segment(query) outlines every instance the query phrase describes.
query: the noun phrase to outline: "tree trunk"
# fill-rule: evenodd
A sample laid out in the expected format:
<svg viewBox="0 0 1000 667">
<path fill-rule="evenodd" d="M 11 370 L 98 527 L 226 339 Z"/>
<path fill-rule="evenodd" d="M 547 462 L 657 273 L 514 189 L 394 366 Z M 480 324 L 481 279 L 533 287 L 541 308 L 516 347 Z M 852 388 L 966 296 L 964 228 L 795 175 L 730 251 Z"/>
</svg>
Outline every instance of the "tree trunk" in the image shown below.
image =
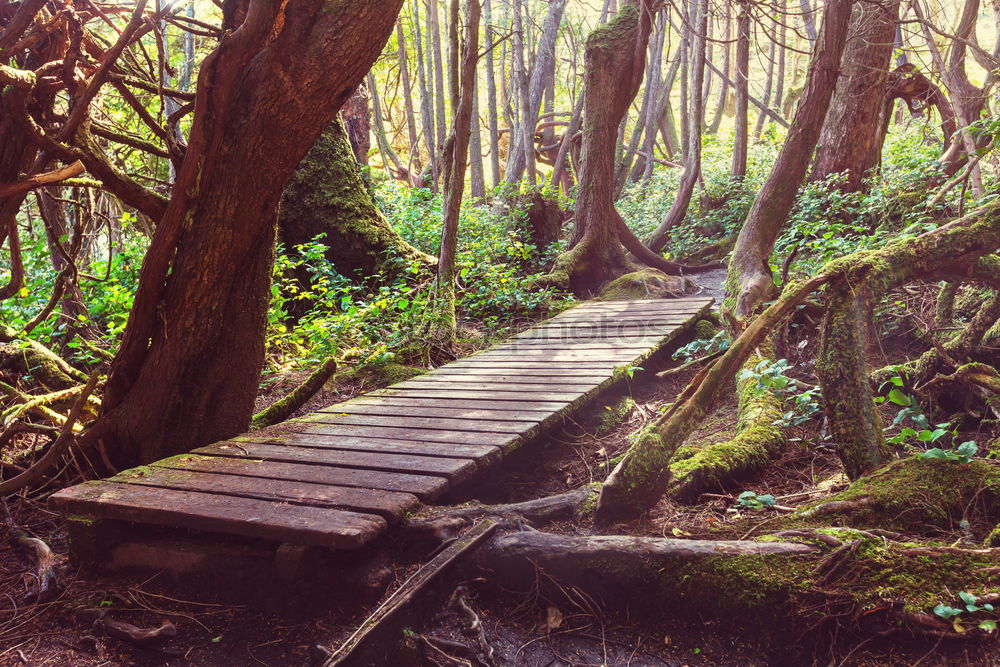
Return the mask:
<svg viewBox="0 0 1000 667">
<path fill-rule="evenodd" d="M 618 214 L 613 205 L 615 160 L 614 149 L 619 126 L 642 82 L 645 54 L 651 29 L 649 7 L 645 0 L 628 0 L 610 22 L 594 30 L 587 39 L 584 54 L 585 70 L 582 157 L 581 161 L 572 248 L 558 259 L 553 272 L 576 293 L 592 292 L 610 280 L 626 272 L 629 268 L 615 223 Z"/>
<path fill-rule="evenodd" d="M 430 261 L 428 257 L 405 242 L 391 227 L 374 204 L 362 178 L 358 165 L 354 161 L 342 122 L 336 118 L 313 146 L 299 165 L 282 196 L 278 222 L 278 237 L 287 250 L 311 241 L 322 233 L 326 236 L 319 241 L 329 247 L 324 255 L 340 274 L 358 281 L 372 280 L 383 270 L 390 276 L 404 273 L 412 261 Z M 304 271 L 299 277 L 307 282 L 309 273 Z"/>
<path fill-rule="evenodd" d="M 343 106 L 340 111 L 340 115 L 356 160 L 359 164 L 369 166 L 368 156 L 371 146 L 372 114 L 370 106 L 370 95 L 368 87 L 362 82 Z M 384 161 L 386 156 L 382 155 Z"/>
<path fill-rule="evenodd" d="M 805 177 L 837 80 L 851 12 L 852 0 L 829 0 L 826 5 L 821 31 L 811 63 L 805 89 L 784 144 L 767 180 L 757 196 L 739 235 L 729 267 L 728 290 L 734 302 L 733 310 L 738 318 L 747 318 L 774 288 L 769 261 L 775 242 L 793 206 L 799 188 Z"/>
<path fill-rule="evenodd" d="M 647 245 L 654 252 L 661 252 L 666 244 L 671 230 L 682 222 L 686 215 L 695 187 L 701 175 L 701 150 L 704 109 L 702 97 L 706 57 L 706 41 L 708 17 L 708 8 L 705 0 L 691 0 L 695 3 L 692 36 L 690 47 L 693 57 L 691 63 L 690 107 L 686 111 L 689 144 L 685 153 L 684 172 L 674 201 L 665 217 L 651 235 Z"/>
<path fill-rule="evenodd" d="M 147 462 L 235 435 L 245 430 L 251 417 L 264 355 L 264 332 L 270 288 L 277 205 L 283 189 L 303 157 L 374 62 L 390 34 L 402 0 L 301 0 L 290 13 L 282 2 L 253 7 L 241 25 L 202 64 L 190 141 L 168 206 L 147 252 L 129 321 L 108 381 L 99 420 L 88 430 L 86 444 L 102 443 L 113 464 L 121 466 Z"/>
<path fill-rule="evenodd" d="M 439 16 L 438 0 L 428 0 L 429 11 L 428 20 L 428 47 L 433 76 L 436 124 L 436 138 L 438 146 L 443 146 L 446 139 L 447 125 L 445 102 L 444 71 L 441 49 L 441 36 Z"/>
<path fill-rule="evenodd" d="M 398 63 L 403 91 L 405 115 L 406 114 L 408 146 L 407 154 L 408 162 L 407 168 L 410 173 L 419 172 L 421 168 L 419 157 L 419 140 L 412 94 L 412 86 L 409 71 L 407 53 L 407 43 L 402 18 L 400 17 L 396 27 L 398 54 Z"/>
<path fill-rule="evenodd" d="M 752 6 L 749 0 L 738 0 L 740 4 L 737 29 L 736 62 L 736 79 L 735 84 L 736 98 L 734 142 L 732 156 L 733 160 L 731 174 L 733 181 L 743 180 L 746 176 L 748 153 L 749 129 L 749 66 L 751 13 Z"/>
<path fill-rule="evenodd" d="M 771 99 L 774 83 L 774 79 L 776 48 L 776 40 L 771 38 L 768 52 L 765 85 L 762 101 L 765 107 L 771 108 Z M 760 109 L 757 122 L 755 126 L 754 133 L 755 140 L 759 140 L 765 124 L 766 116 L 764 109 Z"/>
<path fill-rule="evenodd" d="M 494 188 L 502 181 L 499 152 L 499 130 L 496 81 L 493 46 L 495 38 L 492 22 L 492 0 L 484 0 L 483 6 L 484 18 L 486 24 L 487 50 L 485 58 L 485 63 L 487 83 L 487 108 L 490 142 L 491 183 Z"/>
<path fill-rule="evenodd" d="M 822 180 L 835 173 L 847 172 L 846 181 L 840 186 L 844 191 L 851 192 L 862 190 L 864 176 L 879 163 L 884 136 L 882 129 L 886 119 L 882 116 L 892 110 L 884 103 L 888 92 L 889 68 L 899 7 L 898 1 L 878 4 L 858 3 L 853 8 L 841 70 L 842 74 L 837 83 L 820 137 L 811 176 L 812 180 Z"/>
<path fill-rule="evenodd" d="M 444 191 L 443 214 L 443 227 L 434 296 L 436 301 L 431 326 L 431 341 L 447 349 L 453 344 L 457 325 L 455 307 L 455 264 L 459 226 L 459 220 L 469 149 L 472 118 L 473 98 L 476 86 L 476 68 L 478 57 L 480 10 L 480 0 L 466 0 L 466 32 L 462 50 L 459 82 L 460 92 L 455 110 L 453 130 L 445 144 L 443 152 L 444 162 L 443 187 Z M 453 8 L 457 6 L 459 0 L 452 0 Z M 452 16 L 457 18 L 457 13 L 453 9 Z"/>
<path fill-rule="evenodd" d="M 435 190 L 437 186 L 438 168 L 433 109 L 433 91 L 423 52 L 423 42 L 420 25 L 419 0 L 413 0 L 412 8 L 414 28 L 414 38 L 416 49 L 417 71 L 420 94 L 420 114 L 424 140 L 428 156 L 427 168 L 430 172 L 430 179 L 429 183 L 420 182 L 420 186 L 428 186 Z"/>
</svg>

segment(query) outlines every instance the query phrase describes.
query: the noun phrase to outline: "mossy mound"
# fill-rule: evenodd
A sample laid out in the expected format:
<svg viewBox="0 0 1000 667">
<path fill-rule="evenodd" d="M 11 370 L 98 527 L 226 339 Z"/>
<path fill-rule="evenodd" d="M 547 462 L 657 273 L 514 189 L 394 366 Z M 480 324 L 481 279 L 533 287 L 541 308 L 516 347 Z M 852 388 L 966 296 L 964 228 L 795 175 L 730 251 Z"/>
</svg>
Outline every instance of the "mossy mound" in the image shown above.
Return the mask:
<svg viewBox="0 0 1000 667">
<path fill-rule="evenodd" d="M 347 384 L 360 384 L 364 390 L 372 390 L 386 387 L 412 378 L 425 373 L 427 369 L 391 362 L 379 363 L 355 366 L 336 373 L 329 382 L 336 385 Z"/>
<path fill-rule="evenodd" d="M 860 528 L 882 528 L 916 535 L 937 536 L 960 529 L 982 540 L 1000 520 L 1000 467 L 993 461 L 975 460 L 967 464 L 912 457 L 894 462 L 868 476 L 860 478 L 845 490 L 829 499 L 808 505 L 790 518 L 789 523 L 818 525 L 831 523 Z"/>
<path fill-rule="evenodd" d="M 604 405 L 599 414 L 598 425 L 596 431 L 597 435 L 604 435 L 612 431 L 625 421 L 636 407 L 636 402 L 629 396 L 620 397 L 620 398 L 608 405 Z"/>
<path fill-rule="evenodd" d="M 606 286 L 596 300 L 606 301 L 623 300 L 638 300 L 656 298 L 677 298 L 689 293 L 692 289 L 692 284 L 686 278 L 668 275 L 656 269 L 648 268 L 626 274 L 614 280 Z"/>
<path fill-rule="evenodd" d="M 699 319 L 693 328 L 694 340 L 711 340 L 720 330 L 720 326 L 707 319 Z"/>
</svg>

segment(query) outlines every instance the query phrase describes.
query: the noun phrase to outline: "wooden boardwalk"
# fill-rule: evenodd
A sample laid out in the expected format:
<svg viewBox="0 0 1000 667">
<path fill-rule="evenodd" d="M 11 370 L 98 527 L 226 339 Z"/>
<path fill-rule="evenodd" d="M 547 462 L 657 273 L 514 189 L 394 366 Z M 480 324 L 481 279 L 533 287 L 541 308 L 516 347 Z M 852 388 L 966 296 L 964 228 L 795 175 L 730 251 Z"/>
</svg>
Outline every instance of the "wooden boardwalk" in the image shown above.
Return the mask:
<svg viewBox="0 0 1000 667">
<path fill-rule="evenodd" d="M 562 422 L 563 418 L 624 376 L 624 368 L 641 363 L 683 333 L 711 306 L 711 298 L 622 302 L 587 302 L 560 314 L 505 343 L 382 390 L 372 392 L 269 429 L 202 448 L 121 473 L 109 479 L 85 483 L 59 491 L 49 499 L 53 508 L 77 516 L 229 534 L 293 544 L 353 550 L 372 542 L 419 505 L 432 503 L 450 490 L 470 482 L 520 445 Z"/>
</svg>

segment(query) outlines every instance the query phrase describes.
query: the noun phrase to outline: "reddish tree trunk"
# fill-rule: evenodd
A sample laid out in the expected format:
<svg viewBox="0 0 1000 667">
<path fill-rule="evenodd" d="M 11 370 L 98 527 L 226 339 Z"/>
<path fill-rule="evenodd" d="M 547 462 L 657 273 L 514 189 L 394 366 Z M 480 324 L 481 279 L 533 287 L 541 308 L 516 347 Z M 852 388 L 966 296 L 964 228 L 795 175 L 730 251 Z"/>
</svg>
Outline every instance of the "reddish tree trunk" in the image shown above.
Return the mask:
<svg viewBox="0 0 1000 667">
<path fill-rule="evenodd" d="M 123 341 L 108 380 L 101 417 L 89 433 L 88 443 L 100 439 L 115 466 L 146 462 L 240 433 L 250 421 L 264 354 L 264 336 L 275 233 L 275 211 L 283 189 L 297 165 L 374 62 L 389 35 L 402 0 L 298 0 L 290 6 L 278 1 L 252 3 L 241 26 L 226 37 L 202 65 L 190 142 L 167 211 L 158 226 L 143 265 L 140 283 Z"/>
<path fill-rule="evenodd" d="M 784 144 L 768 178 L 758 194 L 739 235 L 729 267 L 729 293 L 735 299 L 734 310 L 738 317 L 747 317 L 774 287 L 769 261 L 776 240 L 791 210 L 800 186 L 805 178 L 838 77 L 851 13 L 852 0 L 829 0 L 826 4 L 822 25 L 810 66 L 805 88 Z"/>
<path fill-rule="evenodd" d="M 879 4 L 856 3 L 852 11 L 847 43 L 842 62 L 842 75 L 838 81 L 819 140 L 812 173 L 812 180 L 822 180 L 835 173 L 847 172 L 842 189 L 849 192 L 861 190 L 865 174 L 879 163 L 884 137 L 882 115 L 891 111 L 885 105 L 895 30 L 899 12 L 899 1 Z"/>
</svg>

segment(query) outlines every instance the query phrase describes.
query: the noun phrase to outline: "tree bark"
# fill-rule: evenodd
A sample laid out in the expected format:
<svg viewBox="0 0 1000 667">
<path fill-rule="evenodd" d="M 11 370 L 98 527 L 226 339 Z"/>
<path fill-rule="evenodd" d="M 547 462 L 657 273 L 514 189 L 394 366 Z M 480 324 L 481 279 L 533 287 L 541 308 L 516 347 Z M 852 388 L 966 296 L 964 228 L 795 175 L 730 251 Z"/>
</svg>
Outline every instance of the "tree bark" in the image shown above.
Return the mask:
<svg viewBox="0 0 1000 667">
<path fill-rule="evenodd" d="M 501 181 L 501 172 L 499 152 L 499 131 L 496 80 L 494 60 L 494 32 L 492 22 L 492 0 L 484 0 L 483 5 L 484 20 L 486 24 L 487 50 L 485 57 L 485 62 L 487 85 L 487 109 L 490 143 L 491 182 L 494 189 Z"/>
<path fill-rule="evenodd" d="M 702 96 L 706 57 L 706 41 L 708 17 L 708 9 L 705 0 L 691 0 L 696 3 L 690 49 L 693 56 L 691 63 L 690 107 L 686 111 L 689 144 L 685 153 L 684 172 L 674 201 L 666 215 L 651 235 L 646 245 L 654 252 L 661 252 L 669 239 L 669 232 L 683 221 L 686 215 L 693 193 L 701 174 L 701 151 L 704 108 Z"/>
<path fill-rule="evenodd" d="M 826 5 L 821 31 L 812 59 L 804 92 L 784 144 L 768 178 L 758 194 L 739 235 L 729 267 L 728 290 L 733 300 L 733 310 L 738 318 L 747 318 L 774 288 L 769 261 L 775 242 L 792 208 L 799 188 L 805 177 L 838 78 L 851 10 L 852 0 L 830 0 Z"/>
<path fill-rule="evenodd" d="M 282 2 L 254 3 L 241 23 L 202 64 L 190 141 L 166 212 L 159 223 L 142 267 L 140 282 L 123 340 L 112 367 L 98 421 L 88 431 L 86 444 L 102 442 L 113 464 L 121 466 L 143 463 L 236 435 L 246 429 L 251 416 L 264 355 L 264 332 L 270 285 L 277 206 L 284 186 L 305 154 L 373 64 L 390 34 L 402 0 L 302 0 L 290 12 Z"/>
<path fill-rule="evenodd" d="M 740 4 L 737 29 L 736 62 L 736 79 L 735 83 L 736 97 L 734 143 L 733 147 L 731 176 L 734 181 L 742 180 L 746 176 L 748 153 L 749 131 L 749 67 L 751 11 L 752 5 L 749 0 L 738 0 Z"/>
<path fill-rule="evenodd" d="M 370 91 L 363 81 L 357 88 L 340 110 L 340 115 L 356 160 L 359 164 L 369 166 L 368 157 L 371 146 L 372 114 L 370 106 Z"/>
<path fill-rule="evenodd" d="M 889 71 L 899 7 L 898 1 L 877 4 L 857 3 L 853 8 L 841 71 L 820 136 L 811 176 L 812 180 L 823 180 L 835 173 L 847 172 L 845 182 L 840 186 L 843 191 L 854 192 L 862 189 L 864 176 L 879 163 L 884 136 L 882 129 L 886 120 L 883 116 L 892 110 L 884 103 L 888 92 Z"/>
</svg>

